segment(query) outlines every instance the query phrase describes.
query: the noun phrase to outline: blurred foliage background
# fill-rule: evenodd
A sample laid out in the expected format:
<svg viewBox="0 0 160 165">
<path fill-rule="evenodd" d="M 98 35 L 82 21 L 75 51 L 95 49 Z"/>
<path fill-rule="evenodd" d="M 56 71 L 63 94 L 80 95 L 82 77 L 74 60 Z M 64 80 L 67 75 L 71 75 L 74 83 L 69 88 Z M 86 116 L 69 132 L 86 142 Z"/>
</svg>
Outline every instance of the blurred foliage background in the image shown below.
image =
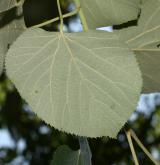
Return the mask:
<svg viewBox="0 0 160 165">
<path fill-rule="evenodd" d="M 33 113 L 25 102 L 20 96 L 10 81 L 6 77 L 5 72 L 0 78 L 0 165 L 49 165 L 53 157 L 55 150 L 61 145 L 68 145 L 71 149 L 75 150 L 79 149 L 78 137 L 60 132 L 47 125 L 42 121 Z M 123 128 L 118 135 L 118 140 L 106 138 L 88 139 L 92 153 L 92 161 L 93 165 L 130 165 L 134 164 L 128 143 Z M 132 119 L 126 124 L 125 128 L 132 128 L 140 139 L 155 158 L 160 160 L 160 107 L 156 106 L 154 110 L 147 114 L 137 110 L 132 117 Z M 58 13 L 56 0 L 26 0 L 26 1 L 23 7 L 26 26 L 29 27 L 53 18 L 58 17 Z M 134 143 L 139 160 L 141 165 L 150 165 L 152 163 L 137 145 Z M 65 19 L 65 23 L 67 31 L 72 31 L 71 22 L 75 29 L 82 29 L 79 27 L 77 28 L 78 16 L 73 16 L 73 17 Z M 6 13 L 4 19 L 0 20 L 0 25 L 5 24 L 16 18 L 14 14 L 16 9 L 13 9 Z M 66 0 L 61 0 L 61 2 L 63 13 L 66 13 L 75 8 Z M 57 22 L 43 27 L 45 30 L 52 31 L 57 30 L 59 22 Z M 6 146 L 5 144 L 7 140 L 2 132 L 6 132 L 10 138 L 10 142 Z M 128 23 L 131 25 L 137 21 L 135 21 Z"/>
</svg>

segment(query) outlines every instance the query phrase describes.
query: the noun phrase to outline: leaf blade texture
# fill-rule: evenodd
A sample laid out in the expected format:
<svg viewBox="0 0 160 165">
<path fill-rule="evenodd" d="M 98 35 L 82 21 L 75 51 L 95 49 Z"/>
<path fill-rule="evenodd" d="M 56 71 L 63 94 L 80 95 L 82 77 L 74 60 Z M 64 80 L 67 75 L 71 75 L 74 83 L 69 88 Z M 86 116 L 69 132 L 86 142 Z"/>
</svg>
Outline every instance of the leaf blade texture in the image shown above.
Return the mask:
<svg viewBox="0 0 160 165">
<path fill-rule="evenodd" d="M 128 0 L 80 0 L 83 11 L 87 20 L 87 21 L 89 28 L 94 29 L 101 27 L 108 26 L 117 25 L 133 20 L 137 19 L 140 9 L 140 0 L 136 0 L 132 1 Z"/>
<path fill-rule="evenodd" d="M 61 146 L 55 151 L 52 162 L 51 161 L 51 165 L 85 165 L 81 163 L 80 152 L 80 150 L 76 151 L 71 150 L 69 147 L 64 145 L 65 146 Z"/>
<path fill-rule="evenodd" d="M 0 13 L 1 13 L 10 9 L 16 6 L 17 2 L 16 0 L 0 0 Z"/>
<path fill-rule="evenodd" d="M 158 92 L 160 91 L 160 73 L 159 69 L 160 61 L 160 16 L 159 18 L 160 12 L 160 1 L 158 0 L 150 0 L 146 1 L 143 1 L 142 6 L 142 11 L 138 24 L 138 26 L 125 29 L 121 30 L 118 32 L 121 39 L 124 40 L 135 53 L 138 61 L 140 65 L 140 69 L 141 69 L 144 82 L 143 88 L 143 92 L 145 93 Z"/>
<path fill-rule="evenodd" d="M 25 29 L 26 28 L 25 25 L 23 17 L 19 19 L 14 19 L 9 23 L 1 27 L 0 28 L 0 74 L 2 73 L 4 64 L 5 56 L 6 52 L 7 54 L 8 49 L 10 46 L 16 39 Z M 17 12 L 18 15 L 22 13 L 21 12 L 19 8 Z M 0 21 L 1 24 L 3 24 L 3 16 Z"/>
<path fill-rule="evenodd" d="M 82 136 L 95 137 L 106 136 L 115 137 L 120 129 L 135 109 L 141 89 L 142 82 L 140 72 L 134 55 L 114 34 L 101 31 L 91 31 L 79 33 L 65 33 L 47 32 L 41 29 L 34 29 L 32 30 L 28 30 L 20 36 L 8 52 L 6 60 L 7 71 L 8 75 L 13 82 L 23 98 L 28 102 L 34 112 L 45 121 L 56 128 L 60 130 Z"/>
</svg>

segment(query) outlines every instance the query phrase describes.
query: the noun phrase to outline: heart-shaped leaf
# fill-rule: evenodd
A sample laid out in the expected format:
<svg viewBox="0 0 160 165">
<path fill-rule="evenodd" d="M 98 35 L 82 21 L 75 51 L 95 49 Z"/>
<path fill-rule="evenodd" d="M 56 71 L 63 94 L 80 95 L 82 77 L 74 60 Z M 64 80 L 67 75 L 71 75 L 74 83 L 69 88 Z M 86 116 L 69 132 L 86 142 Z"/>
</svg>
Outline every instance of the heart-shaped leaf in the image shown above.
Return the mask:
<svg viewBox="0 0 160 165">
<path fill-rule="evenodd" d="M 112 25 L 116 25 L 124 23 L 132 20 L 137 19 L 140 9 L 140 0 L 133 0 L 135 1 L 127 0 L 80 0 L 82 8 L 84 12 L 85 16 L 87 20 L 88 26 L 93 29 L 95 29 L 98 27 L 108 26 Z"/>
<path fill-rule="evenodd" d="M 79 33 L 69 33 L 49 32 L 39 29 L 32 30 L 29 30 L 19 37 L 8 52 L 6 60 L 6 66 L 8 75 L 14 83 L 21 95 L 29 104 L 33 110 L 41 118 L 54 127 L 69 133 L 73 133 L 77 135 L 92 137 L 106 136 L 115 137 L 120 129 L 124 124 L 134 110 L 137 104 L 141 90 L 142 81 L 141 76 L 134 54 L 114 34 L 101 31 L 91 31 Z"/>
<path fill-rule="evenodd" d="M 142 72 L 144 83 L 143 88 L 143 92 L 147 93 L 154 92 L 159 92 L 160 90 L 160 68 L 159 70 L 160 62 L 160 1 L 158 0 L 150 0 L 146 1 L 143 1 L 142 7 L 142 11 L 139 22 L 137 27 L 133 27 L 121 30 L 118 32 L 121 39 L 123 39 L 135 53 L 139 63 Z"/>
</svg>

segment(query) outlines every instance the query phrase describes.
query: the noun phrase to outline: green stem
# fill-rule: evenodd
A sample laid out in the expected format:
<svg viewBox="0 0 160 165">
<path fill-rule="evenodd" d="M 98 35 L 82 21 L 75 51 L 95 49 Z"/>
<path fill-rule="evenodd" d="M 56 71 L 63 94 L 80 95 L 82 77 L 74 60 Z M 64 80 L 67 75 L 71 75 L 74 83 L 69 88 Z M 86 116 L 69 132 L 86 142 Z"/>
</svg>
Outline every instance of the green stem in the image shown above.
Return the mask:
<svg viewBox="0 0 160 165">
<path fill-rule="evenodd" d="M 147 149 L 145 147 L 138 138 L 133 130 L 130 130 L 130 133 L 133 138 L 137 143 L 139 146 L 150 159 L 155 165 L 160 165 L 160 163 L 154 160 L 154 159 Z"/>
<path fill-rule="evenodd" d="M 57 0 L 57 4 L 59 13 L 60 21 L 60 32 L 63 32 L 63 15 L 61 10 L 60 1 L 61 0 Z"/>
<path fill-rule="evenodd" d="M 139 165 L 139 164 L 135 150 L 132 142 L 131 135 L 130 131 L 125 131 L 128 141 L 132 154 L 135 164 L 135 165 Z"/>
<path fill-rule="evenodd" d="M 74 0 L 75 4 L 77 8 L 80 8 L 79 13 L 80 18 L 84 31 L 88 31 L 89 27 L 88 29 L 88 26 L 85 16 L 81 7 L 80 2 L 79 0 Z"/>
<path fill-rule="evenodd" d="M 33 26 L 29 28 L 37 28 L 50 24 L 59 20 L 61 19 L 59 17 L 55 17 L 57 18 L 54 18 L 50 20 L 44 22 Z M 70 17 L 77 14 L 79 11 L 79 9 L 77 9 L 74 11 L 63 15 L 63 19 L 66 18 Z"/>
</svg>

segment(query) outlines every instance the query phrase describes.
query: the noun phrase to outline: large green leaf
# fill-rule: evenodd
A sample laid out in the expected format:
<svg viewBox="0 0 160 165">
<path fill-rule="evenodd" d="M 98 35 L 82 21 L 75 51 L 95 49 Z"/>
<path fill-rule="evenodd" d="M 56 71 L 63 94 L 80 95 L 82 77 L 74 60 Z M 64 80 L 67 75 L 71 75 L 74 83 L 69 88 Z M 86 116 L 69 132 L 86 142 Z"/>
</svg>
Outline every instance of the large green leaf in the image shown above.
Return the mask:
<svg viewBox="0 0 160 165">
<path fill-rule="evenodd" d="M 80 152 L 81 154 L 80 150 L 76 151 L 71 150 L 68 146 L 60 146 L 56 151 L 54 154 L 53 161 L 52 160 L 51 165 L 84 165 L 81 162 L 81 156 Z"/>
<path fill-rule="evenodd" d="M 135 108 L 140 95 L 142 82 L 140 72 L 134 55 L 114 34 L 101 31 L 91 31 L 79 33 L 63 33 L 49 32 L 39 29 L 35 29 L 33 30 L 29 30 L 19 37 L 8 52 L 6 60 L 7 71 L 8 75 L 19 91 L 21 95 L 29 104 L 33 110 L 40 117 L 48 123 L 58 129 L 61 130 L 83 136 L 93 137 L 106 136 L 115 137 L 119 130 L 129 117 Z"/>
<path fill-rule="evenodd" d="M 147 1 L 143 1 L 142 10 L 141 16 L 137 27 L 133 27 L 118 31 L 120 37 L 124 40 L 135 53 L 139 63 L 143 76 L 144 84 L 143 88 L 143 92 L 159 92 L 160 90 L 160 1 L 158 0 L 145 0 Z"/>
<path fill-rule="evenodd" d="M 9 47 L 16 39 L 26 28 L 25 27 L 24 19 L 22 18 L 20 19 L 15 19 L 11 22 L 10 23 L 5 25 L 0 28 L 0 74 L 2 73 L 3 69 L 3 67 L 5 55 Z M 19 9 L 18 8 L 18 13 L 17 13 L 18 15 L 21 14 L 21 10 Z M 0 19 L 0 24 L 3 24 L 3 16 L 1 20 Z"/>
<path fill-rule="evenodd" d="M 82 8 L 86 17 L 89 27 L 94 29 L 98 27 L 121 24 L 122 23 L 136 19 L 137 19 L 139 11 L 140 11 L 140 0 L 133 0 L 135 1 L 129 0 L 80 0 Z M 76 1 L 78 0 L 74 0 Z"/>
</svg>

